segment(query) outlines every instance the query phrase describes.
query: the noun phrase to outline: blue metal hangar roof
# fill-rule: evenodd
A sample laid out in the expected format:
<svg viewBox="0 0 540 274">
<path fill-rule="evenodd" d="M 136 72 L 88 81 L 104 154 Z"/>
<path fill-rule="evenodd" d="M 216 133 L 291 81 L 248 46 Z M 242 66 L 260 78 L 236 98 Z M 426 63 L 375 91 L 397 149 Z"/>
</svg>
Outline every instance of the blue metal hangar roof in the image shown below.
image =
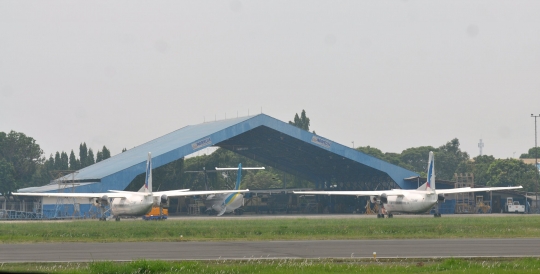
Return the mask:
<svg viewBox="0 0 540 274">
<path fill-rule="evenodd" d="M 341 184 L 339 189 L 371 189 L 375 187 L 373 183 L 386 183 L 389 187 L 415 188 L 417 183 L 403 180 L 418 174 L 342 145 L 315 134 L 305 131 L 264 114 L 205 123 L 187 126 L 129 150 L 65 176 L 64 180 L 79 183 L 75 188 L 75 192 L 105 192 L 109 190 L 124 190 L 136 176 L 145 172 L 147 153 L 151 152 L 154 169 L 210 146 L 222 147 L 280 170 L 293 174 L 314 182 L 318 188 L 323 188 L 332 182 L 347 183 L 348 187 Z M 49 188 L 40 187 L 18 190 L 24 192 L 54 191 Z"/>
</svg>

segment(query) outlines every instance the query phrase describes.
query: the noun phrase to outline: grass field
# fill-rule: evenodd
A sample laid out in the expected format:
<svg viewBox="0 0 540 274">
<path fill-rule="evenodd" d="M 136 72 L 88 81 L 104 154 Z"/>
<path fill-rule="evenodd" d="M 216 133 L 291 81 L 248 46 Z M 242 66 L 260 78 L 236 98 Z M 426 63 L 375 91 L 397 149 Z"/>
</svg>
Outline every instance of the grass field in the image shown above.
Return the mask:
<svg viewBox="0 0 540 274">
<path fill-rule="evenodd" d="M 480 218 L 465 217 L 445 218 L 404 218 L 382 219 L 371 218 L 359 219 L 308 219 L 304 218 L 290 219 L 273 219 L 193 220 L 141 221 L 101 222 L 92 220 L 63 222 L 0 222 L 0 243 L 49 242 L 122 242 L 145 241 L 208 241 L 255 240 L 360 239 L 403 239 L 428 238 L 501 238 L 540 237 L 540 216 L 512 216 L 514 217 Z"/>
<path fill-rule="evenodd" d="M 223 274 L 230 273 L 288 273 L 292 274 L 305 273 L 540 273 L 540 258 L 484 259 L 416 259 L 360 260 L 257 260 L 231 261 L 190 261 L 186 262 L 148 261 L 143 260 L 122 263 L 116 262 L 70 263 L 53 263 L 7 264 L 0 265 L 0 271 L 20 271 L 50 273 L 163 273 L 219 273 Z"/>
</svg>

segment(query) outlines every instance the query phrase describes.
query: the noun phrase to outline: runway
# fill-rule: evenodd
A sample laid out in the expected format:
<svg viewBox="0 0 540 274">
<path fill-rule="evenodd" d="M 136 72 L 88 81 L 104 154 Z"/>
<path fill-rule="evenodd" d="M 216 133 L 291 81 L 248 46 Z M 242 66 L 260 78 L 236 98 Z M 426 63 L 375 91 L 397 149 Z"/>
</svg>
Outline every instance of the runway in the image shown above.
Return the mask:
<svg viewBox="0 0 540 274">
<path fill-rule="evenodd" d="M 376 215 L 354 214 L 253 214 L 237 215 L 227 214 L 219 217 L 215 216 L 197 215 L 198 216 L 176 215 L 168 216 L 168 221 L 188 221 L 209 220 L 213 220 L 217 221 L 222 220 L 252 220 L 275 219 L 377 219 Z M 443 214 L 442 218 L 487 218 L 510 217 L 522 218 L 525 217 L 535 218 L 539 216 L 538 214 L 526 214 L 504 213 L 498 213 L 494 214 Z M 11 220 L 5 219 L 0 219 L 0 223 L 13 223 L 36 222 L 63 222 L 84 221 L 97 222 L 97 219 L 74 219 L 52 220 L 33 220 L 15 219 Z M 434 218 L 433 215 L 427 214 L 396 214 L 393 218 L 404 218 L 408 219 L 421 218 Z M 140 216 L 137 218 L 127 217 L 120 220 L 124 222 L 129 221 L 143 221 Z M 111 222 L 115 220 L 107 220 Z"/>
<path fill-rule="evenodd" d="M 458 257 L 507 257 L 540 256 L 540 238 L 529 238 L 527 239 L 436 239 L 414 240 L 367 240 L 283 241 L 205 242 L 147 242 L 125 243 L 49 243 L 27 244 L 0 244 L 0 263 L 5 262 L 81 262 L 101 260 L 119 261 L 141 259 L 180 260 L 194 260 L 282 258 L 373 258 L 373 251 L 377 253 L 377 258 L 409 258 Z"/>
</svg>

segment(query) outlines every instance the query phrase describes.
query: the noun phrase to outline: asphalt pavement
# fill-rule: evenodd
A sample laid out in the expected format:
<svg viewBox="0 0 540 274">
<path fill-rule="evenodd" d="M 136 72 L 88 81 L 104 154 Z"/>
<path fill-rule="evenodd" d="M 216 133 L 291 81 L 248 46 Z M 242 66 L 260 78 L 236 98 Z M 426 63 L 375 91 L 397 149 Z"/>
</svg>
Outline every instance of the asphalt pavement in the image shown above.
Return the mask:
<svg viewBox="0 0 540 274">
<path fill-rule="evenodd" d="M 124 243 L 46 243 L 24 244 L 0 244 L 0 262 L 80 262 L 102 260 L 119 261 L 141 259 L 182 260 L 194 260 L 284 258 L 372 258 L 375 251 L 378 258 L 423 258 L 446 257 L 507 257 L 540 256 L 540 238 L 519 238 L 517 239 L 431 239 L 409 240 L 345 240 L 289 241 L 244 241 L 222 242 L 146 242 Z"/>
</svg>

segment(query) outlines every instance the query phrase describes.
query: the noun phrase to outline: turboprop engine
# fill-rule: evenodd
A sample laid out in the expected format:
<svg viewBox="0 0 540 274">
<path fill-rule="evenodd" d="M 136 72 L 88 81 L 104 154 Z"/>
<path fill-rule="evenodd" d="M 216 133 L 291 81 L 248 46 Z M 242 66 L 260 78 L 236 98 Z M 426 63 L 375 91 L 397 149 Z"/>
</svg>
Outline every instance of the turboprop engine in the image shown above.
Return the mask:
<svg viewBox="0 0 540 274">
<path fill-rule="evenodd" d="M 370 196 L 370 201 L 371 199 L 372 203 L 386 204 L 388 203 L 388 199 L 386 194 L 384 193 L 379 196 Z"/>
<path fill-rule="evenodd" d="M 109 205 L 109 199 L 107 195 L 103 195 L 103 196 L 95 200 L 95 204 L 96 204 L 103 207 Z"/>
<path fill-rule="evenodd" d="M 168 203 L 169 201 L 167 195 L 163 194 L 160 198 L 160 206 L 164 208 L 168 207 L 169 203 Z"/>
<path fill-rule="evenodd" d="M 438 202 L 445 202 L 445 198 L 444 194 L 438 194 Z"/>
</svg>

